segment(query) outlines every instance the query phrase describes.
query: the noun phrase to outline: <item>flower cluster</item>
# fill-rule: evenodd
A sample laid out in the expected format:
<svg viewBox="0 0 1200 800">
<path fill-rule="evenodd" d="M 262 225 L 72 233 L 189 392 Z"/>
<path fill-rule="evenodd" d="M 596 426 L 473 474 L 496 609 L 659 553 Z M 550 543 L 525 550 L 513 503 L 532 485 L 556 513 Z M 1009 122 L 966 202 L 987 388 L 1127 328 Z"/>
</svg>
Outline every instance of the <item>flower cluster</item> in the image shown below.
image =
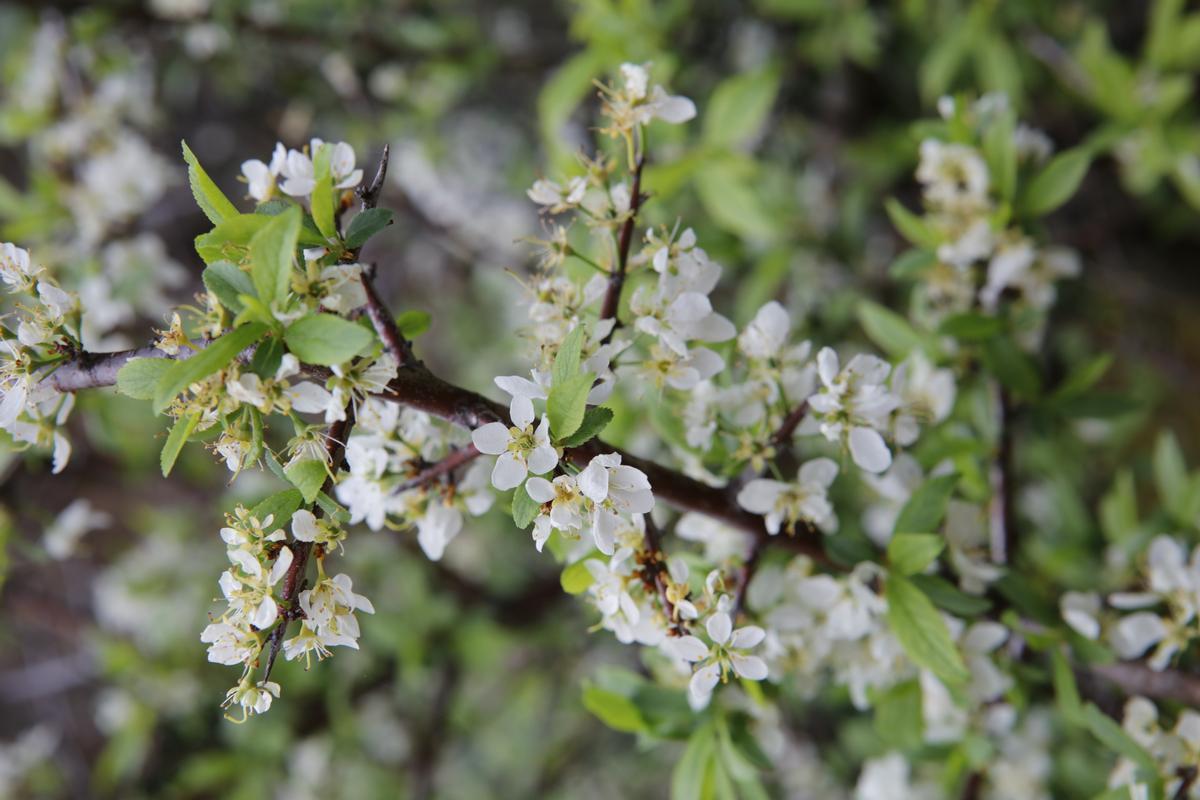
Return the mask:
<svg viewBox="0 0 1200 800">
<path fill-rule="evenodd" d="M 313 138 L 307 148 L 300 150 L 286 148 L 282 143 L 277 143 L 269 163 L 256 159 L 247 160 L 241 164 L 242 175 L 247 184 L 249 197 L 261 204 L 274 198 L 278 193 L 301 200 L 309 199 L 317 185 L 317 166 L 314 162 L 325 158 L 334 189 L 341 190 L 356 188 L 362 182 L 363 170 L 356 167 L 356 155 L 353 148 L 345 142 L 329 144 L 318 138 Z"/>
<path fill-rule="evenodd" d="M 1200 798 L 1200 788 L 1189 776 L 1200 762 L 1200 714 L 1187 708 L 1180 713 L 1173 728 L 1166 728 L 1161 724 L 1156 706 L 1147 698 L 1134 696 L 1125 703 L 1122 726 L 1129 736 L 1153 758 L 1163 785 L 1164 796 L 1189 800 Z M 1108 783 L 1109 788 L 1128 787 L 1131 797 L 1149 797 L 1149 788 L 1136 763 L 1127 757 L 1121 757 L 1109 776 Z"/>
</svg>

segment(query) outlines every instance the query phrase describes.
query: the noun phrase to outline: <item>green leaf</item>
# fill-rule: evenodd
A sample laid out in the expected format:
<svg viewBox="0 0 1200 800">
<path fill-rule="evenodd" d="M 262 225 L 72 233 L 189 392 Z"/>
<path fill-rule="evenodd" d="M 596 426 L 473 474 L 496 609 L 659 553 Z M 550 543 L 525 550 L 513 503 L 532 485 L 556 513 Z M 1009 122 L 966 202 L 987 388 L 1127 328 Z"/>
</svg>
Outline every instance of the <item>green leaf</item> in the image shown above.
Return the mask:
<svg viewBox="0 0 1200 800">
<path fill-rule="evenodd" d="M 187 359 L 173 362 L 169 368 L 163 372 L 156 386 L 154 402 L 156 411 L 161 411 L 169 405 L 171 401 L 190 385 L 224 368 L 245 349 L 258 340 L 267 330 L 267 326 L 260 323 L 250 323 L 227 333 Z"/>
<path fill-rule="evenodd" d="M 386 209 L 375 208 L 364 210 L 354 217 L 349 226 L 346 237 L 346 247 L 353 250 L 361 248 L 369 239 L 392 223 L 393 211 Z"/>
<path fill-rule="evenodd" d="M 287 478 L 300 493 L 306 503 L 314 503 L 328 475 L 326 465 L 323 461 L 316 459 L 303 459 L 286 467 L 284 471 Z"/>
<path fill-rule="evenodd" d="M 1051 652 L 1052 666 L 1052 679 L 1058 707 L 1064 718 L 1071 724 L 1083 724 L 1083 707 L 1078 690 L 1074 674 L 1066 658 L 1058 649 Z"/>
<path fill-rule="evenodd" d="M 265 532 L 270 533 L 279 528 L 289 524 L 293 515 L 301 506 L 303 502 L 303 495 L 296 488 L 289 488 L 276 493 L 268 497 L 253 507 L 250 512 L 253 517 L 261 521 L 265 520 L 268 516 L 272 517 L 272 522 L 268 525 L 264 525 Z"/>
<path fill-rule="evenodd" d="M 280 338 L 272 337 L 265 340 L 256 350 L 248 365 L 248 369 L 255 374 L 265 379 L 274 377 L 279 368 L 286 349 Z"/>
<path fill-rule="evenodd" d="M 195 249 L 205 263 L 210 264 L 219 260 L 245 261 L 248 256 L 249 245 L 253 237 L 269 223 L 272 218 L 257 214 L 239 214 L 223 220 L 209 232 L 196 237 L 195 242 Z"/>
<path fill-rule="evenodd" d="M 773 68 L 765 68 L 756 71 L 731 77 L 719 84 L 713 92 L 704 115 L 703 137 L 706 144 L 721 148 L 736 147 L 743 144 L 760 130 L 764 124 L 777 95 L 780 81 L 778 71 Z"/>
<path fill-rule="evenodd" d="M 401 334 L 407 339 L 411 341 L 427 331 L 430 327 L 432 318 L 429 312 L 417 310 L 410 310 L 402 312 L 396 316 L 396 324 Z"/>
<path fill-rule="evenodd" d="M 1159 495 L 1166 505 L 1173 505 L 1177 500 L 1189 487 L 1189 475 L 1183 454 L 1175 435 L 1169 431 L 1162 431 L 1157 438 L 1153 455 L 1153 468 L 1155 484 Z"/>
<path fill-rule="evenodd" d="M 947 317 L 938 327 L 938 334 L 952 336 L 962 341 L 975 342 L 985 341 L 1004 332 L 1005 324 L 1001 318 L 976 312 L 964 312 Z"/>
<path fill-rule="evenodd" d="M 989 170 L 992 181 L 999 195 L 1006 201 L 1011 201 L 1015 193 L 1017 172 L 1017 156 L 1014 135 L 1014 114 L 1009 111 L 998 116 L 985 132 L 983 142 L 983 151 Z"/>
<path fill-rule="evenodd" d="M 946 684 L 961 683 L 969 678 L 969 674 L 940 614 L 927 596 L 909 580 L 896 574 L 890 574 L 886 582 L 885 596 L 888 603 L 887 618 L 890 628 L 908 655 L 918 665 L 928 669 Z"/>
<path fill-rule="evenodd" d="M 117 391 L 129 397 L 140 400 L 154 400 L 157 383 L 164 372 L 171 367 L 173 362 L 167 358 L 135 358 L 126 362 L 117 373 Z"/>
<path fill-rule="evenodd" d="M 1106 715 L 1093 703 L 1087 703 L 1083 708 L 1081 719 L 1084 726 L 1108 749 L 1129 759 L 1155 775 L 1157 768 L 1152 757 L 1114 720 Z"/>
<path fill-rule="evenodd" d="M 248 274 L 229 261 L 219 260 L 208 265 L 202 274 L 202 280 L 205 286 L 220 302 L 228 310 L 235 315 L 241 313 L 244 306 L 239 299 L 240 295 L 254 295 L 253 282 Z"/>
<path fill-rule="evenodd" d="M 595 374 L 588 372 L 573 377 L 561 383 L 555 383 L 550 390 L 547 401 L 547 412 L 552 436 L 556 439 L 564 438 L 572 435 L 581 427 L 587 406 L 587 399 L 593 385 Z"/>
<path fill-rule="evenodd" d="M 1075 193 L 1087 172 L 1091 161 L 1091 155 L 1086 149 L 1076 148 L 1061 153 L 1052 159 L 1024 188 L 1021 194 L 1019 206 L 1022 213 L 1032 217 L 1044 215 L 1056 209 L 1064 203 Z"/>
<path fill-rule="evenodd" d="M 584 707 L 609 727 L 615 730 L 628 733 L 639 733 L 649 729 L 637 705 L 628 697 L 599 687 L 589 682 L 584 682 L 582 697 Z"/>
<path fill-rule="evenodd" d="M 873 702 L 874 710 L 874 728 L 881 739 L 891 748 L 911 751 L 920 748 L 923 743 L 922 691 L 918 680 L 913 679 L 897 684 L 889 689 Z"/>
<path fill-rule="evenodd" d="M 198 205 L 207 218 L 215 224 L 239 214 L 238 209 L 227 198 L 203 169 L 195 155 L 185 142 L 181 142 L 184 158 L 188 166 L 188 176 L 190 188 Z"/>
<path fill-rule="evenodd" d="M 557 441 L 560 446 L 568 448 L 581 446 L 600 434 L 605 427 L 610 423 L 614 416 L 611 409 L 604 407 L 591 407 L 586 409 L 582 422 L 577 430 L 570 435 Z"/>
<path fill-rule="evenodd" d="M 1112 355 L 1106 353 L 1093 357 L 1074 370 L 1061 382 L 1049 398 L 1049 402 L 1059 402 L 1082 395 L 1094 386 L 1104 375 L 1110 367 L 1113 361 Z"/>
<path fill-rule="evenodd" d="M 895 522 L 894 533 L 937 531 L 945 514 L 948 502 L 958 481 L 958 474 L 951 474 L 931 478 L 915 491 L 902 509 Z"/>
<path fill-rule="evenodd" d="M 355 356 L 374 341 L 374 334 L 363 327 L 331 314 L 318 313 L 306 316 L 289 325 L 284 334 L 284 340 L 289 350 L 305 363 L 327 366 L 342 364 Z"/>
<path fill-rule="evenodd" d="M 552 366 L 551 385 L 556 385 L 567 381 L 579 374 L 582 348 L 585 332 L 582 325 L 577 325 L 564 339 L 560 345 Z"/>
<path fill-rule="evenodd" d="M 175 421 L 160 454 L 160 464 L 163 476 L 168 477 L 184 445 L 199 421 L 201 412 L 192 412 L 192 413 Z"/>
<path fill-rule="evenodd" d="M 327 240 L 337 240 L 334 206 L 334 196 L 330 166 L 333 145 L 322 144 L 313 155 L 315 185 L 311 199 L 311 209 L 314 222 L 321 235 Z"/>
<path fill-rule="evenodd" d="M 940 555 L 946 544 L 941 535 L 922 533 L 896 533 L 889 542 L 887 550 L 888 560 L 891 570 L 905 576 L 910 576 L 921 572 Z"/>
<path fill-rule="evenodd" d="M 921 349 L 924 341 L 922 336 L 902 317 L 894 312 L 874 302 L 863 300 L 857 305 L 857 315 L 860 323 L 871 341 L 894 358 L 903 359 L 914 350 Z"/>
<path fill-rule="evenodd" d="M 1019 396 L 1029 399 L 1036 398 L 1041 389 L 1041 379 L 1036 366 L 1028 354 L 1021 350 L 1012 339 L 1006 336 L 997 336 L 986 341 L 983 346 L 982 357 L 985 365 L 1003 385 Z"/>
<path fill-rule="evenodd" d="M 713 161 L 694 176 L 695 185 L 701 201 L 706 211 L 721 228 L 743 238 L 755 241 L 770 241 L 776 237 L 777 227 L 768 208 L 763 202 L 754 176 L 734 163 L 726 161 Z"/>
<path fill-rule="evenodd" d="M 715 761 L 716 749 L 715 731 L 710 723 L 698 727 L 692 734 L 681 758 L 676 764 L 672 774 L 670 800 L 702 800 L 707 797 L 705 790 L 706 780 Z"/>
<path fill-rule="evenodd" d="M 293 207 L 287 211 L 272 218 L 251 238 L 249 247 L 252 263 L 251 276 L 258 298 L 267 306 L 285 299 L 290 288 L 293 265 L 301 227 L 301 212 L 299 207 Z"/>
<path fill-rule="evenodd" d="M 927 251 L 935 251 L 940 242 L 938 234 L 926 221 L 909 210 L 894 198 L 889 198 L 885 203 L 885 208 L 893 224 L 899 233 L 908 241 L 915 246 Z"/>
<path fill-rule="evenodd" d="M 514 490 L 511 509 L 514 522 L 519 529 L 525 529 L 530 526 L 539 513 L 541 505 L 529 496 L 523 483 Z"/>
<path fill-rule="evenodd" d="M 1135 486 L 1132 472 L 1127 468 L 1117 473 L 1113 485 L 1107 494 L 1101 499 L 1099 516 L 1102 533 L 1109 542 L 1118 542 L 1128 539 L 1137 534 L 1139 527 L 1139 519 Z"/>
<path fill-rule="evenodd" d="M 992 605 L 987 599 L 963 592 L 944 578 L 932 575 L 916 574 L 908 579 L 928 596 L 937 607 L 953 615 L 966 618 L 978 616 L 990 610 Z"/>
<path fill-rule="evenodd" d="M 585 558 L 566 567 L 561 574 L 560 583 L 566 594 L 577 595 L 581 594 L 589 588 L 595 580 L 585 565 Z"/>
<path fill-rule="evenodd" d="M 933 251 L 916 248 L 911 248 L 898 256 L 889 269 L 889 275 L 894 279 L 899 281 L 919 279 L 931 267 L 937 263 L 937 257 Z"/>
</svg>

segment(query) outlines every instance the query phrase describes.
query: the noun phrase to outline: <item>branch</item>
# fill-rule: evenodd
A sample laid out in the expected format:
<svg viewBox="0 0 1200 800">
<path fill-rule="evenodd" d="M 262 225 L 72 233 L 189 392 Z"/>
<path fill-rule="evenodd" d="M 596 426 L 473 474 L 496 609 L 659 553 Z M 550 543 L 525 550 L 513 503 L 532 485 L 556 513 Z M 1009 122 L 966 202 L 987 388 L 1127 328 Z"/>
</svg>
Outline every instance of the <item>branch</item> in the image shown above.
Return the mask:
<svg viewBox="0 0 1200 800">
<path fill-rule="evenodd" d="M 611 275 L 600 313 L 600 320 L 612 319 L 616 320 L 613 330 L 619 325 L 617 314 L 627 270 L 628 258 L 637 217 L 643 198 L 641 191 L 641 179 L 646 159 L 643 142 L 643 152 L 638 158 L 634 174 L 630 204 L 629 216 L 625 220 L 619 233 L 617 262 Z M 604 340 L 606 342 L 612 337 L 611 330 Z"/>
<path fill-rule="evenodd" d="M 358 194 L 361 200 L 361 210 L 366 211 L 376 207 L 384 186 L 387 172 L 390 161 L 390 145 L 385 143 L 381 155 L 380 162 L 374 177 L 369 185 L 359 187 Z"/>
<path fill-rule="evenodd" d="M 996 459 L 991 468 L 990 479 L 992 490 L 992 499 L 989 507 L 992 559 L 998 563 L 1011 563 L 1016 554 L 1018 543 L 1015 516 L 1015 484 L 1013 472 L 1013 444 L 1012 423 L 1013 411 L 1011 397 L 1005 388 L 999 387 L 997 391 L 998 416 L 997 420 L 999 441 Z"/>
<path fill-rule="evenodd" d="M 642 576 L 648 588 L 657 592 L 670 630 L 673 634 L 682 636 L 687 634 L 687 629 L 682 620 L 677 619 L 674 604 L 669 597 L 666 564 L 661 542 L 661 534 L 651 515 L 644 516 L 646 552 L 642 566 Z"/>
<path fill-rule="evenodd" d="M 1085 668 L 1093 674 L 1113 683 L 1129 695 L 1139 695 L 1155 699 L 1177 701 L 1194 708 L 1200 709 L 1200 676 L 1180 670 L 1167 670 L 1157 671 L 1140 662 L 1118 662 L 1114 663 L 1090 665 Z"/>
<path fill-rule="evenodd" d="M 414 355 L 412 345 L 400 331 L 393 317 L 380 298 L 373 284 L 371 271 L 365 270 L 360 277 L 367 299 L 366 307 L 368 315 L 387 352 L 394 358 L 400 367 L 420 364 Z"/>
<path fill-rule="evenodd" d="M 474 444 L 469 444 L 449 453 L 439 461 L 423 469 L 394 489 L 392 494 L 400 494 L 407 491 L 424 486 L 442 476 L 472 461 L 481 455 Z"/>
<path fill-rule="evenodd" d="M 801 403 L 787 415 L 776 432 L 772 436 L 770 442 L 774 447 L 779 448 L 789 443 L 793 434 L 806 415 L 808 408 L 807 399 Z"/>
</svg>

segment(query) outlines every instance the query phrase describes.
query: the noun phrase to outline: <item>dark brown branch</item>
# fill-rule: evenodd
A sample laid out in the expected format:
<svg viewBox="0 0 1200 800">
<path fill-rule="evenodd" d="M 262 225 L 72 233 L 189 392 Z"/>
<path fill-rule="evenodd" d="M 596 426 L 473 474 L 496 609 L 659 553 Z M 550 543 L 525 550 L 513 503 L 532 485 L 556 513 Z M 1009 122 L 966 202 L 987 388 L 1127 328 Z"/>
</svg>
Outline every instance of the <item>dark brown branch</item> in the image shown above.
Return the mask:
<svg viewBox="0 0 1200 800">
<path fill-rule="evenodd" d="M 684 622 L 677 618 L 675 606 L 670 598 L 668 588 L 669 584 L 665 553 L 662 548 L 661 535 L 651 515 L 647 514 L 645 518 L 645 553 L 641 556 L 642 576 L 647 588 L 657 592 L 671 634 L 682 636 L 688 633 Z"/>
<path fill-rule="evenodd" d="M 451 473 L 456 469 L 472 461 L 481 455 L 474 444 L 469 444 L 453 451 L 439 461 L 421 470 L 398 486 L 392 493 L 399 494 L 426 485 L 444 475 Z"/>
<path fill-rule="evenodd" d="M 290 543 L 293 554 L 293 560 L 284 577 L 279 603 L 281 609 L 280 618 L 270 636 L 268 643 L 269 652 L 262 680 L 268 680 L 291 621 L 298 611 L 297 600 L 298 594 L 303 590 L 308 561 L 313 549 L 313 543 L 294 541 Z M 344 419 L 333 423 L 327 431 L 326 445 L 331 473 L 321 488 L 321 492 L 329 492 L 333 486 L 333 476 L 341 467 L 346 442 L 354 423 L 355 416 L 353 400 L 346 405 Z M 316 517 L 322 516 L 324 510 L 318 505 L 314 505 L 313 512 Z"/>
<path fill-rule="evenodd" d="M 755 540 L 748 558 L 739 571 L 738 584 L 731 616 L 736 620 L 745 603 L 748 587 L 756 570 L 764 548 L 762 540 Z"/>
<path fill-rule="evenodd" d="M 617 260 L 611 275 L 600 313 L 600 320 L 612 319 L 616 321 L 613 330 L 620 324 L 617 314 L 627 271 L 628 260 L 637 218 L 643 198 L 641 191 L 641 180 L 646 159 L 643 141 L 642 152 L 638 158 L 634 174 L 630 203 L 629 216 L 625 219 L 619 234 L 618 243 Z M 604 341 L 608 341 L 612 334 L 611 330 Z"/>
<path fill-rule="evenodd" d="M 1116 663 L 1090 665 L 1087 669 L 1093 674 L 1113 683 L 1129 695 L 1139 695 L 1155 699 L 1177 701 L 1200 710 L 1200 676 L 1179 670 L 1167 670 L 1157 671 L 1142 663 L 1134 662 L 1118 662 Z"/>
<path fill-rule="evenodd" d="M 361 210 L 366 211 L 376 207 L 385 184 L 386 176 L 390 160 L 390 144 L 384 144 L 379 164 L 375 175 L 370 184 L 359 188 L 358 193 L 361 200 Z"/>
<path fill-rule="evenodd" d="M 803 401 L 787 415 L 776 432 L 772 436 L 770 442 L 774 447 L 779 448 L 787 445 L 796 429 L 803 420 L 807 412 L 807 401 Z"/>
<path fill-rule="evenodd" d="M 414 355 L 411 343 L 403 336 L 390 312 L 380 298 L 374 286 L 371 274 L 364 270 L 361 280 L 367 298 L 366 309 L 373 326 L 384 345 L 386 351 L 396 360 L 398 365 L 402 367 L 419 363 Z"/>
<path fill-rule="evenodd" d="M 1011 398 L 1006 388 L 1000 387 L 997 392 L 998 414 L 997 418 L 998 434 L 998 448 L 995 461 L 992 465 L 990 479 L 992 490 L 992 497 L 989 509 L 992 557 L 997 563 L 1011 563 L 1015 557 L 1018 544 L 1017 529 L 1015 517 L 1015 484 L 1013 470 L 1013 442 L 1012 423 L 1013 411 Z"/>
</svg>

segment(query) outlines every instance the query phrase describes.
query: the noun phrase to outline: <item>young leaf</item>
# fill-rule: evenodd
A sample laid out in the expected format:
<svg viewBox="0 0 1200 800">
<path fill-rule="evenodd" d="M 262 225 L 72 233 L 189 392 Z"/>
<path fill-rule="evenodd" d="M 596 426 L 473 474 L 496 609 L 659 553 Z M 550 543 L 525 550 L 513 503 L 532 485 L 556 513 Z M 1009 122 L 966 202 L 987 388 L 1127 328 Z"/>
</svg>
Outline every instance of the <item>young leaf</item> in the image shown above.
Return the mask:
<svg viewBox="0 0 1200 800">
<path fill-rule="evenodd" d="M 227 333 L 214 341 L 205 348 L 185 360 L 172 362 L 169 368 L 163 371 L 156 386 L 154 402 L 156 412 L 166 408 L 176 396 L 191 384 L 201 380 L 223 368 L 243 350 L 258 340 L 267 331 L 267 326 L 260 323 L 250 323 Z"/>
<path fill-rule="evenodd" d="M 903 359 L 913 350 L 921 348 L 924 340 L 920 334 L 900 315 L 873 302 L 864 300 L 857 305 L 857 316 L 869 338 L 878 346 L 896 359 Z"/>
<path fill-rule="evenodd" d="M 938 530 L 949 500 L 958 481 L 957 473 L 931 478 L 915 491 L 902 509 L 895 523 L 894 532 L 898 533 L 913 532 L 930 532 Z"/>
<path fill-rule="evenodd" d="M 222 220 L 209 232 L 196 237 L 194 248 L 207 265 L 220 260 L 246 261 L 251 239 L 269 223 L 271 218 L 257 214 L 239 214 Z"/>
<path fill-rule="evenodd" d="M 613 418 L 613 413 L 610 409 L 603 407 L 591 407 L 586 409 L 582 422 L 577 430 L 570 435 L 561 439 L 557 443 L 563 447 L 577 447 L 589 441 L 600 434 Z"/>
<path fill-rule="evenodd" d="M 200 412 L 193 412 L 185 417 L 181 417 L 175 421 L 160 454 L 160 464 L 163 476 L 168 477 L 184 445 L 199 421 L 200 417 Z"/>
<path fill-rule="evenodd" d="M 998 193 L 1004 200 L 1011 201 L 1015 192 L 1017 172 L 1017 156 L 1014 135 L 1014 115 L 1010 111 L 999 115 L 988 128 L 984 136 L 983 151 L 991 177 Z"/>
<path fill-rule="evenodd" d="M 1025 215 L 1033 217 L 1044 215 L 1056 209 L 1064 203 L 1075 193 L 1087 172 L 1091 161 L 1091 155 L 1087 150 L 1076 148 L 1061 153 L 1052 159 L 1024 188 L 1021 194 L 1020 209 Z"/>
<path fill-rule="evenodd" d="M 676 764 L 672 774 L 670 800 L 700 800 L 711 796 L 706 790 L 706 784 L 712 766 L 715 762 L 716 750 L 715 733 L 712 724 L 705 724 L 696 728 L 692 734 L 681 758 Z"/>
<path fill-rule="evenodd" d="M 117 373 L 117 391 L 129 397 L 140 400 L 154 400 L 157 383 L 162 375 L 172 364 L 172 360 L 161 358 L 135 358 L 126 362 Z"/>
<path fill-rule="evenodd" d="M 513 496 L 511 509 L 514 522 L 519 529 L 527 529 L 540 512 L 541 505 L 531 498 L 522 484 L 515 489 Z"/>
<path fill-rule="evenodd" d="M 228 261 L 221 260 L 212 262 L 204 271 L 201 277 L 206 288 L 214 295 L 227 310 L 236 315 L 243 311 L 243 304 L 238 297 L 242 295 L 254 296 L 254 285 L 249 275 L 234 264 Z"/>
<path fill-rule="evenodd" d="M 936 231 L 924 220 L 909 210 L 894 198 L 889 198 L 885 203 L 885 208 L 893 224 L 897 230 L 905 239 L 918 248 L 931 251 L 936 249 L 939 243 L 939 238 Z"/>
<path fill-rule="evenodd" d="M 984 613 L 991 609 L 991 602 L 984 598 L 967 594 L 945 579 L 935 575 L 916 574 L 909 577 L 910 582 L 917 586 L 938 608 L 959 617 L 974 617 Z"/>
<path fill-rule="evenodd" d="M 198 205 L 207 218 L 215 224 L 239 214 L 237 209 L 222 192 L 202 168 L 197 158 L 185 142 L 181 142 L 184 158 L 188 166 L 188 177 L 191 190 Z"/>
<path fill-rule="evenodd" d="M 374 335 L 363 327 L 331 314 L 318 313 L 306 316 L 289 325 L 284 334 L 284 340 L 289 350 L 305 363 L 327 366 L 341 364 L 351 359 L 374 341 Z"/>
<path fill-rule="evenodd" d="M 328 475 L 325 463 L 317 459 L 302 459 L 285 468 L 284 472 L 287 478 L 300 493 L 306 503 L 314 502 Z"/>
<path fill-rule="evenodd" d="M 547 415 L 549 419 L 552 436 L 558 440 L 572 435 L 581 427 L 586 410 L 587 400 L 595 378 L 594 374 L 589 372 L 577 375 L 561 383 L 555 383 L 552 387 L 547 400 Z"/>
<path fill-rule="evenodd" d="M 584 332 L 583 326 L 579 325 L 569 333 L 561 343 L 552 367 L 552 385 L 564 383 L 579 373 Z"/>
<path fill-rule="evenodd" d="M 264 531 L 270 533 L 279 528 L 290 524 L 292 516 L 300 507 L 303 502 L 303 495 L 296 489 L 292 488 L 280 491 L 268 497 L 252 508 L 250 512 L 251 516 L 264 523 L 268 515 L 273 519 L 270 524 L 264 524 Z"/>
<path fill-rule="evenodd" d="M 637 705 L 628 697 L 602 688 L 589 682 L 584 682 L 582 700 L 585 708 L 597 717 L 606 725 L 615 730 L 628 733 L 636 733 L 648 731 L 648 726 Z"/>
<path fill-rule="evenodd" d="M 943 335 L 952 336 L 962 341 L 975 342 L 984 341 L 1002 333 L 1005 327 L 1004 321 L 997 317 L 975 312 L 964 312 L 947 317 L 938 327 L 938 333 Z"/>
<path fill-rule="evenodd" d="M 273 302 L 281 301 L 286 297 L 290 287 L 293 264 L 301 227 L 301 212 L 298 206 L 271 218 L 250 240 L 249 249 L 252 262 L 251 276 L 258 298 L 269 307 Z"/>
<path fill-rule="evenodd" d="M 594 581 L 592 574 L 586 567 L 583 559 L 566 567 L 560 575 L 560 584 L 565 592 L 572 595 L 577 595 L 587 590 Z"/>
<path fill-rule="evenodd" d="M 318 148 L 313 159 L 315 183 L 311 199 L 311 207 L 313 220 L 321 235 L 327 240 L 335 240 L 337 236 L 334 209 L 334 196 L 330 166 L 332 145 L 324 144 Z"/>
<path fill-rule="evenodd" d="M 887 550 L 889 566 L 893 572 L 906 576 L 914 575 L 921 572 L 940 555 L 945 546 L 945 541 L 940 535 L 924 533 L 896 533 L 889 542 Z"/>
<path fill-rule="evenodd" d="M 402 312 L 396 316 L 396 324 L 401 334 L 407 339 L 411 341 L 428 330 L 432 319 L 429 312 L 417 310 L 411 310 Z"/>
<path fill-rule="evenodd" d="M 780 81 L 778 71 L 769 67 L 729 78 L 720 83 L 713 92 L 704 115 L 703 134 L 705 144 L 720 148 L 737 147 L 755 135 L 764 124 L 777 95 Z"/>
<path fill-rule="evenodd" d="M 984 363 L 1002 384 L 1016 394 L 1029 399 L 1035 398 L 1041 390 L 1041 379 L 1033 360 L 1016 345 L 1013 340 L 1005 336 L 997 336 L 986 341 L 983 347 L 982 355 Z"/>
<path fill-rule="evenodd" d="M 969 674 L 941 616 L 931 601 L 909 580 L 897 574 L 890 574 L 886 582 L 885 594 L 888 604 L 887 619 L 890 628 L 910 658 L 920 666 L 927 668 L 944 682 L 951 684 L 968 680 Z"/>
<path fill-rule="evenodd" d="M 881 739 L 891 747 L 902 750 L 917 750 L 923 743 L 922 692 L 919 680 L 913 679 L 896 685 L 892 687 L 873 703 L 875 710 L 874 727 Z"/>
<path fill-rule="evenodd" d="M 376 208 L 364 210 L 354 217 L 349 226 L 346 236 L 346 247 L 353 250 L 359 249 L 373 236 L 392 223 L 393 211 L 386 209 Z"/>
<path fill-rule="evenodd" d="M 937 257 L 933 251 L 916 248 L 910 248 L 895 259 L 889 268 L 889 274 L 893 279 L 901 281 L 918 279 L 931 267 L 937 263 Z"/>
</svg>

